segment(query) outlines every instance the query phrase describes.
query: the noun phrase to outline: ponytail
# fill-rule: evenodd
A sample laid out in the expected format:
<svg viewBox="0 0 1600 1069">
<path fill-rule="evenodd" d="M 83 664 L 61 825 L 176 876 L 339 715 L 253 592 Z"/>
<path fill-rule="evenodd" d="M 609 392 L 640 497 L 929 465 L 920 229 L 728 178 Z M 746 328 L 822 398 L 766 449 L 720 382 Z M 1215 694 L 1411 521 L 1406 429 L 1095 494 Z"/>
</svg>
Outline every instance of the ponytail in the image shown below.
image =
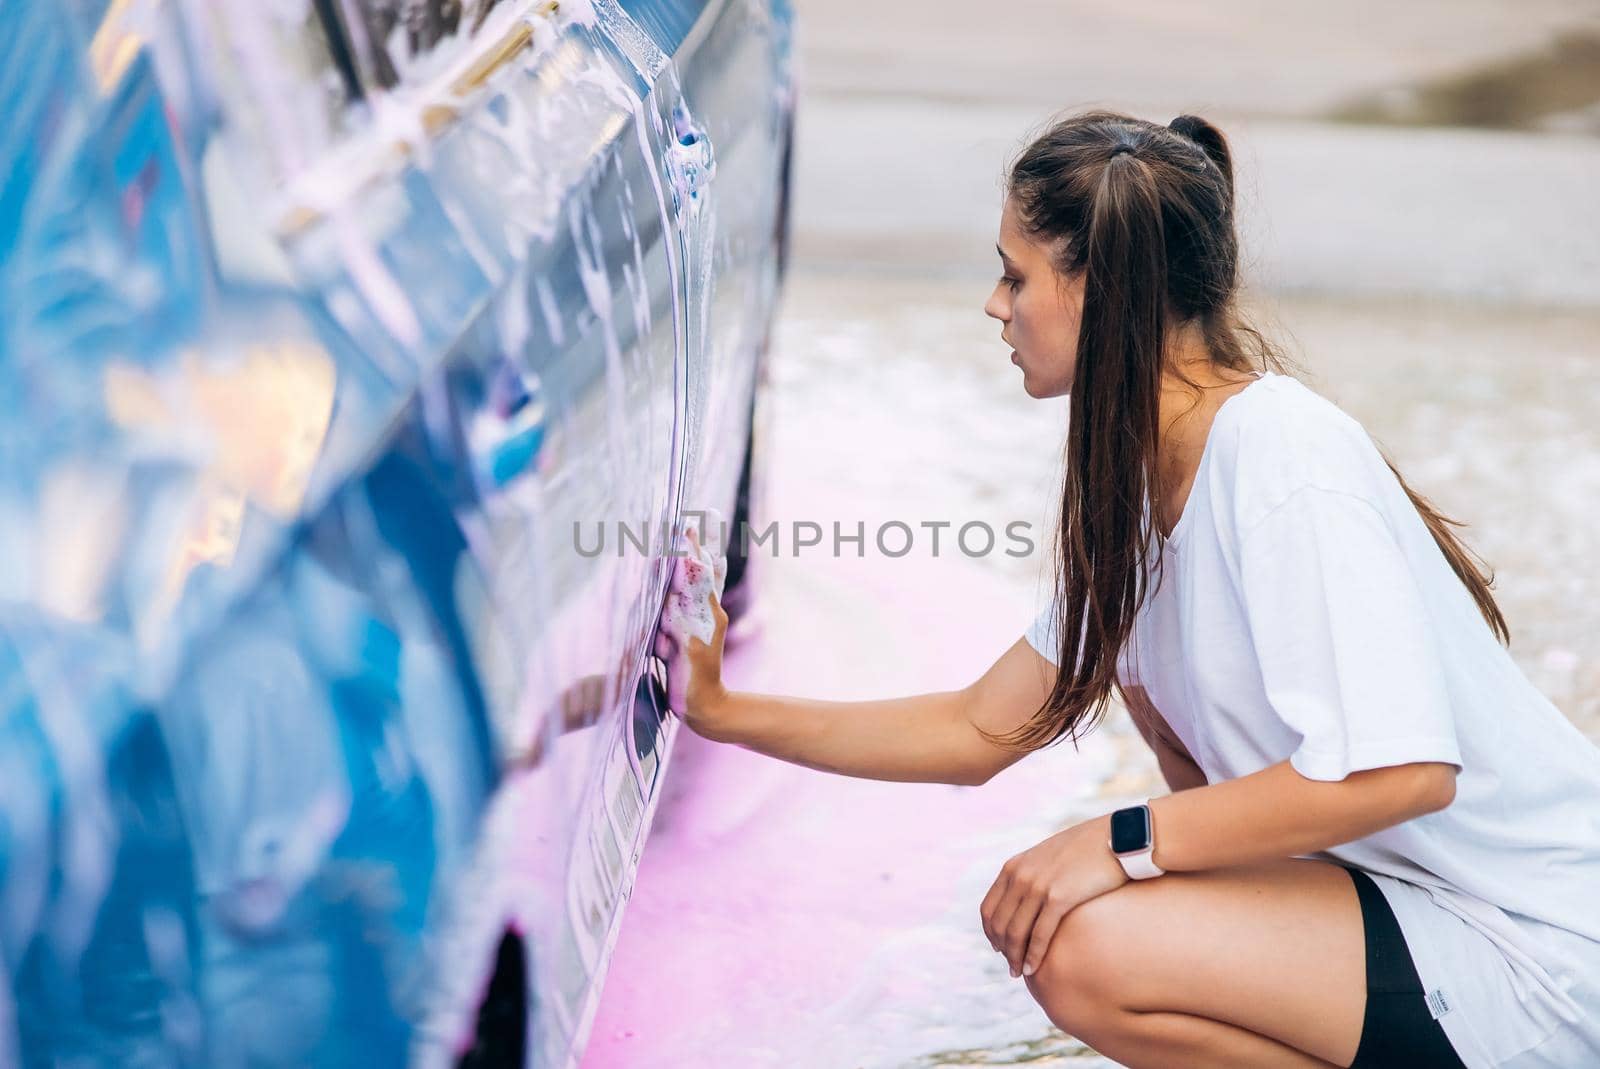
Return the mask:
<svg viewBox="0 0 1600 1069">
<path fill-rule="evenodd" d="M 1128 637 L 1144 594 L 1155 531 L 1153 513 L 1128 506 L 1160 497 L 1160 476 L 1155 461 L 1159 436 L 1159 399 L 1169 311 L 1165 299 L 1168 268 L 1160 194 L 1154 173 L 1133 144 L 1118 143 L 1103 158 L 1092 193 L 1079 270 L 1084 271 L 1084 292 L 1069 418 L 1066 471 L 1055 578 L 1059 665 L 1063 665 L 1046 706 L 1053 714 L 1029 721 L 1010 737 L 1028 750 L 1092 728 L 1103 716 L 1116 678 L 1117 655 Z"/>
</svg>

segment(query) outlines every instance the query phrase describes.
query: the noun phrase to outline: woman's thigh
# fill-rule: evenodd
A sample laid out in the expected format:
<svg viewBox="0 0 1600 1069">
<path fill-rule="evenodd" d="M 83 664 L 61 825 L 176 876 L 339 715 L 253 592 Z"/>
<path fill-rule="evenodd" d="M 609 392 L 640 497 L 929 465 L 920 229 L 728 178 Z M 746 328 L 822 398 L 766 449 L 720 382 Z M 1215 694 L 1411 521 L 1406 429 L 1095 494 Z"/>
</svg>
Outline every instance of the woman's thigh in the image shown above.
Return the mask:
<svg viewBox="0 0 1600 1069">
<path fill-rule="evenodd" d="M 1050 1018 L 1072 1034 L 1091 1039 L 1095 1013 L 1109 1010 L 1177 1012 L 1221 1021 L 1261 1034 L 1340 1066 L 1348 1066 L 1358 1047 L 1366 1002 L 1365 943 L 1359 900 L 1349 872 L 1329 862 L 1295 858 L 1200 872 L 1171 872 L 1154 879 L 1129 882 L 1072 910 L 1060 924 L 1029 987 Z"/>
</svg>

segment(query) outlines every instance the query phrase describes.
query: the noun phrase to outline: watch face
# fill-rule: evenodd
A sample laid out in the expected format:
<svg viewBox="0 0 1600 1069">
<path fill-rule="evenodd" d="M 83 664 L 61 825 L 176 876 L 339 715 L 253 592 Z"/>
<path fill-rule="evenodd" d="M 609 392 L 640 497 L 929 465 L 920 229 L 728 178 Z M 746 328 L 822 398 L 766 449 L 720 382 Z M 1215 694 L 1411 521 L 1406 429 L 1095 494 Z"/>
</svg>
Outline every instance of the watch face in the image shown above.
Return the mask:
<svg viewBox="0 0 1600 1069">
<path fill-rule="evenodd" d="M 1143 805 L 1116 810 L 1112 815 L 1110 825 L 1111 848 L 1114 853 L 1124 853 L 1141 850 L 1151 845 L 1152 835 L 1148 808 Z"/>
</svg>

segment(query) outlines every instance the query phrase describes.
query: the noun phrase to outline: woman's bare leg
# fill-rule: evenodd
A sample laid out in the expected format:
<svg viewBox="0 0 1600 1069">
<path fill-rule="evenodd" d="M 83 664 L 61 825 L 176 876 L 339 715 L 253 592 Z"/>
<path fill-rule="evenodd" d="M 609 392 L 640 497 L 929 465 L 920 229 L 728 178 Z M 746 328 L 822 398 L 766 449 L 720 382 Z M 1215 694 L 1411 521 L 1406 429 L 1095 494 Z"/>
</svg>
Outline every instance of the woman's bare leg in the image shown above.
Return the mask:
<svg viewBox="0 0 1600 1069">
<path fill-rule="evenodd" d="M 1057 1027 L 1129 1067 L 1347 1067 L 1354 1058 L 1366 1007 L 1365 947 L 1359 900 L 1349 873 L 1328 862 L 1299 858 L 1200 872 L 1173 872 L 1151 880 L 1130 882 L 1071 911 L 1058 928 L 1038 971 L 1024 982 Z"/>
<path fill-rule="evenodd" d="M 1109 1010 L 1091 1036 L 1071 1033 L 1105 1055 L 1132 1069 L 1160 1066 L 1164 1069 L 1266 1069 L 1327 1069 L 1348 1064 L 1327 1061 L 1243 1028 L 1208 1019 L 1175 1013 L 1153 1013 L 1137 1015 L 1137 1020 L 1116 1020 L 1114 1010 Z"/>
</svg>

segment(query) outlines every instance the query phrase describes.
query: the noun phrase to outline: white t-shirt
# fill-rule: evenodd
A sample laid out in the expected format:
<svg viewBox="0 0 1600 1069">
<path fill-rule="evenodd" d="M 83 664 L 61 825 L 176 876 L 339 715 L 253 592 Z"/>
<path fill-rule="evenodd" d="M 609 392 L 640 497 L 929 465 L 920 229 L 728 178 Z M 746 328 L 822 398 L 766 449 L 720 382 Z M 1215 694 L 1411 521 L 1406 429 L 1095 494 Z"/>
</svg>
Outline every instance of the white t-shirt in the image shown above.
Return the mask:
<svg viewBox="0 0 1600 1069">
<path fill-rule="evenodd" d="M 1290 376 L 1268 372 L 1226 400 L 1215 415 L 1188 501 L 1166 547 L 1166 578 L 1148 596 L 1118 662 L 1123 684 L 1141 687 L 1212 783 L 1249 774 L 1285 759 L 1309 779 L 1338 780 L 1357 770 L 1416 761 L 1445 761 L 1459 766 L 1455 799 L 1447 808 L 1309 856 L 1349 864 L 1373 874 L 1395 913 L 1437 1017 L 1468 1067 L 1600 1066 L 1600 751 L 1524 675 L 1488 625 L 1365 430 L 1339 407 Z M 1049 605 L 1027 632 L 1029 642 L 1052 662 L 1060 655 Z"/>
</svg>

